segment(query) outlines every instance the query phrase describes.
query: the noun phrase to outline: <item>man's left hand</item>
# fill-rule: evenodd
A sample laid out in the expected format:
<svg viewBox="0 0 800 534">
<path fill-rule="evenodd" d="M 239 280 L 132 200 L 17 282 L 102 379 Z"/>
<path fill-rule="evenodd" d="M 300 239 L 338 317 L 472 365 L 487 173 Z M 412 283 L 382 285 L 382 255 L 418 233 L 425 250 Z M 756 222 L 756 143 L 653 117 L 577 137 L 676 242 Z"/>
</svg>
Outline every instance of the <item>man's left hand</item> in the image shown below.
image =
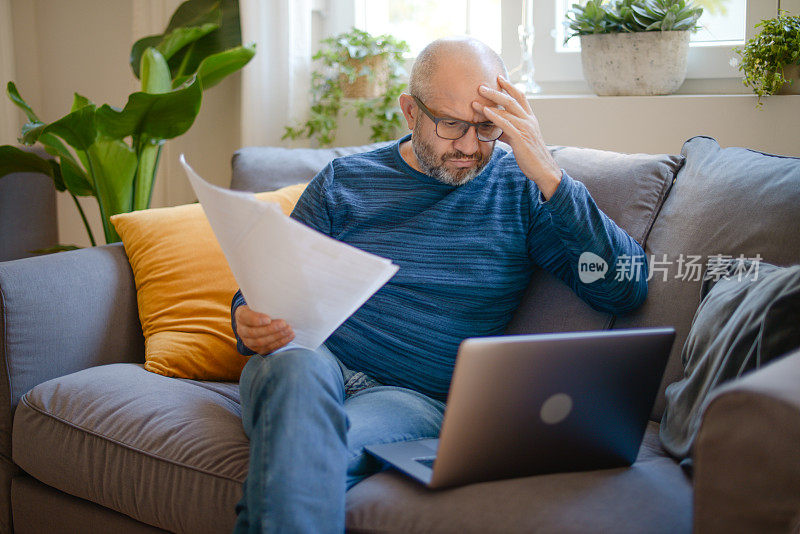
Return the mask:
<svg viewBox="0 0 800 534">
<path fill-rule="evenodd" d="M 555 192 L 561 180 L 561 171 L 544 143 L 538 122 L 524 94 L 503 77 L 498 75 L 498 84 L 506 93 L 481 85 L 478 93 L 503 108 L 484 106 L 475 100 L 472 107 L 504 131 L 500 139 L 511 146 L 518 164 L 523 173 L 537 184 L 545 199 L 549 199 Z"/>
</svg>

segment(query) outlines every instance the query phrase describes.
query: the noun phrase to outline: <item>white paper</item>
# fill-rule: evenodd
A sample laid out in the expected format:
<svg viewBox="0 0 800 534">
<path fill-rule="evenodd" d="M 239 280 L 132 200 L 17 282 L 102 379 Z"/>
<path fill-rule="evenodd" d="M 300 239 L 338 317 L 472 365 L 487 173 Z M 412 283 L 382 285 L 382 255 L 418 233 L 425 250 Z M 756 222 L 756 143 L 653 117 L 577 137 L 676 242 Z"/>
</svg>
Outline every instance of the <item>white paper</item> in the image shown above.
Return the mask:
<svg viewBox="0 0 800 534">
<path fill-rule="evenodd" d="M 365 252 L 324 235 L 284 215 L 277 204 L 259 200 L 251 193 L 229 190 L 207 183 L 189 166 L 181 154 L 180 161 L 201 204 L 235 278 L 249 307 L 276 319 L 283 319 L 291 326 L 295 334 L 294 343 L 315 350 L 337 328 L 399 270 L 390 260 Z"/>
</svg>

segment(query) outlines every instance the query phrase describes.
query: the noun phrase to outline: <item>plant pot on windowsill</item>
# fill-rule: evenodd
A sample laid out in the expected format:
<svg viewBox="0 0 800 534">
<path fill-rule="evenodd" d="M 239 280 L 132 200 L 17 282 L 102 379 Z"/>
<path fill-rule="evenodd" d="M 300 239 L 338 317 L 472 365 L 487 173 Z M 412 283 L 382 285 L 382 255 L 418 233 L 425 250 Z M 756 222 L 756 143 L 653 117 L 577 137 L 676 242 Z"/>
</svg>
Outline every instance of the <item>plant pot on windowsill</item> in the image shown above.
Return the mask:
<svg viewBox="0 0 800 534">
<path fill-rule="evenodd" d="M 783 70 L 783 75 L 787 82 L 783 84 L 777 94 L 785 95 L 796 94 L 800 94 L 800 64 L 794 64 L 792 65 L 787 65 Z"/>
<path fill-rule="evenodd" d="M 345 74 L 340 74 L 339 80 L 344 98 L 361 98 L 368 99 L 380 97 L 386 92 L 389 75 L 389 66 L 388 59 L 384 54 L 357 59 L 353 58 L 346 60 L 345 64 L 352 68 L 355 72 L 365 72 L 351 82 Z"/>
<path fill-rule="evenodd" d="M 646 32 L 593 34 L 580 36 L 583 73 L 592 90 L 599 96 L 630 95 L 661 95 L 675 93 L 685 80 L 687 69 L 690 31 L 648 31 Z"/>
</svg>

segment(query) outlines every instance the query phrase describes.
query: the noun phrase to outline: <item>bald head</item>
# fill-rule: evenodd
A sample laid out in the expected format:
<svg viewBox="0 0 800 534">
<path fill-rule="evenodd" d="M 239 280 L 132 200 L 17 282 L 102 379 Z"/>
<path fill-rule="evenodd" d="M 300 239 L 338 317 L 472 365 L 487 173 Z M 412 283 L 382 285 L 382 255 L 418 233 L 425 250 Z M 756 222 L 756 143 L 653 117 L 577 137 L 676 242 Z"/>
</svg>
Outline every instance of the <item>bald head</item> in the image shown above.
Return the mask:
<svg viewBox="0 0 800 534">
<path fill-rule="evenodd" d="M 438 93 L 447 89 L 449 84 L 453 83 L 452 75 L 469 78 L 494 80 L 500 74 L 507 78 L 507 70 L 500 56 L 484 43 L 476 39 L 467 37 L 438 39 L 433 41 L 422 50 L 414 62 L 409 79 L 409 92 L 423 101 L 428 101 Z"/>
</svg>

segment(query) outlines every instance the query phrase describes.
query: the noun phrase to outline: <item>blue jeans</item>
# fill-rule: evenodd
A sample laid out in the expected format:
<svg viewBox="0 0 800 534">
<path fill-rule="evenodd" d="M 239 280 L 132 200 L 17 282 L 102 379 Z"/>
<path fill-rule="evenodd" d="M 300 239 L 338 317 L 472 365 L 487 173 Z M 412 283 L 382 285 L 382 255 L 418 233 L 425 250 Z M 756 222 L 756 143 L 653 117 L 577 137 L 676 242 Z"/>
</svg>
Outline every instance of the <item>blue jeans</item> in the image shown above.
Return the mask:
<svg viewBox="0 0 800 534">
<path fill-rule="evenodd" d="M 250 440 L 250 462 L 242 497 L 236 507 L 238 515 L 234 533 L 257 532 L 304 533 L 345 532 L 345 491 L 365 478 L 385 468 L 382 463 L 365 453 L 364 445 L 438 437 L 445 404 L 410 389 L 391 386 L 375 386 L 346 395 L 345 386 L 355 373 L 347 368 L 323 345 L 316 351 L 288 346 L 267 356 L 253 355 L 242 372 L 240 386 L 243 426 Z"/>
</svg>

